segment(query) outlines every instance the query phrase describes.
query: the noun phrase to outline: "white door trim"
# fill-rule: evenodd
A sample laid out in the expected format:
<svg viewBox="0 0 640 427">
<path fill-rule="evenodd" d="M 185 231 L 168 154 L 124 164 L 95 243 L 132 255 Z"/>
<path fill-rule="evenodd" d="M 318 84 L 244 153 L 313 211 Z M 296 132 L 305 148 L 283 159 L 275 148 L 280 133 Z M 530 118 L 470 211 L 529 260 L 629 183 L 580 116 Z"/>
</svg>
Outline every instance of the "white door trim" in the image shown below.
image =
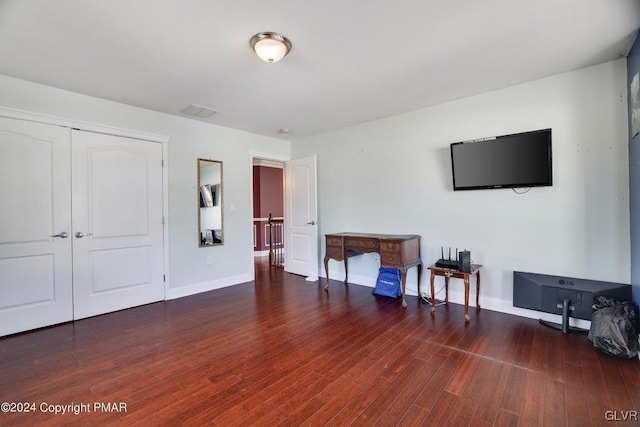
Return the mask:
<svg viewBox="0 0 640 427">
<path fill-rule="evenodd" d="M 17 119 L 60 126 L 78 129 L 92 132 L 112 135 L 161 143 L 168 143 L 170 137 L 133 130 L 102 125 L 55 116 L 29 112 L 5 107 L 0 107 L 0 116 Z"/>
<path fill-rule="evenodd" d="M 249 150 L 249 169 L 250 201 L 250 206 L 249 210 L 252 214 L 252 219 L 247 225 L 253 229 L 253 198 L 253 167 L 254 159 L 260 159 L 280 162 L 284 163 L 292 158 L 287 155 L 276 154 L 272 153 Z M 252 242 L 248 247 L 248 251 L 247 258 L 250 259 L 251 271 L 251 280 L 255 280 L 255 275 L 254 252 Z M 251 235 L 253 235 L 252 231 Z"/>
</svg>

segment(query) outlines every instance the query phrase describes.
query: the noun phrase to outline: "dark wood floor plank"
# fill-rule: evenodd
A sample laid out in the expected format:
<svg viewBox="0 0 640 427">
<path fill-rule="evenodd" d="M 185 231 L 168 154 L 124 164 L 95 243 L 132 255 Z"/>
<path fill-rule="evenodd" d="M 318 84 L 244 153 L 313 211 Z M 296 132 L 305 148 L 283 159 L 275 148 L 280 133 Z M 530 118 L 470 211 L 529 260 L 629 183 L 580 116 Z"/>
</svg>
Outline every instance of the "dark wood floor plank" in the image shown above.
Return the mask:
<svg viewBox="0 0 640 427">
<path fill-rule="evenodd" d="M 464 427 L 472 425 L 473 420 L 473 416 L 477 402 L 477 399 L 470 397 L 462 397 L 458 399 L 455 407 L 453 409 L 447 423 L 448 426 Z"/>
<path fill-rule="evenodd" d="M 598 358 L 582 358 L 582 372 L 585 383 L 592 385 L 584 389 L 584 397 L 588 402 L 591 419 L 604 419 L 604 413 L 608 410 L 613 409 L 602 369 L 600 364 Z"/>
<path fill-rule="evenodd" d="M 327 423 L 328 426 L 346 426 L 344 425 L 362 426 L 373 425 L 379 416 L 380 404 L 380 400 L 388 399 L 389 393 L 393 392 L 396 388 L 390 386 L 388 381 L 381 378 L 379 381 L 375 381 L 363 388 L 362 392 L 358 395 Z M 373 410 L 370 413 L 367 409 Z"/>
<path fill-rule="evenodd" d="M 565 384 L 557 381 L 550 381 L 546 380 L 544 384 L 543 399 L 542 425 L 555 426 L 561 426 L 566 424 Z"/>
<path fill-rule="evenodd" d="M 549 343 L 547 338 L 538 335 L 534 335 L 532 343 L 531 354 L 529 360 L 529 368 L 538 372 L 543 372 L 547 370 L 548 349 Z"/>
<path fill-rule="evenodd" d="M 565 391 L 566 413 L 566 421 L 568 426 L 587 426 L 592 425 L 592 418 L 590 417 L 588 400 L 586 398 L 586 390 L 587 384 L 584 380 L 584 373 L 582 367 L 579 365 L 567 362 L 565 367 L 566 377 Z M 600 418 L 598 418 L 597 424 L 595 425 L 599 425 Z"/>
<path fill-rule="evenodd" d="M 459 397 L 450 393 L 443 391 L 438 397 L 429 413 L 427 420 L 422 425 L 437 426 L 442 426 L 449 425 L 448 421 L 451 416 L 457 409 Z"/>
<path fill-rule="evenodd" d="M 315 397 L 310 400 L 306 401 L 304 404 L 293 411 L 288 413 L 286 418 L 278 425 L 281 426 L 299 426 L 301 425 L 314 414 L 320 410 L 326 403 L 316 397 Z"/>
<path fill-rule="evenodd" d="M 627 411 L 633 408 L 633 403 L 625 383 L 621 372 L 619 368 L 620 364 L 626 360 L 622 361 L 611 356 L 602 354 L 598 354 L 598 359 L 602 371 L 604 382 L 606 385 L 606 391 L 609 397 L 611 406 L 608 410 L 616 410 Z"/>
<path fill-rule="evenodd" d="M 413 404 L 406 412 L 403 418 L 396 424 L 386 424 L 389 425 L 396 425 L 404 427 L 414 427 L 423 425 L 423 424 L 428 416 L 429 411 L 414 405 Z"/>
<path fill-rule="evenodd" d="M 543 425 L 544 406 L 545 388 L 545 379 L 542 373 L 531 370 L 526 371 L 526 381 L 521 393 L 523 399 L 521 411 L 518 413 L 519 419 L 528 425 Z"/>
<path fill-rule="evenodd" d="M 408 368 L 409 371 L 414 373 L 402 382 L 406 382 L 406 387 L 397 393 L 394 399 L 390 399 L 391 403 L 377 421 L 378 425 L 400 425 L 400 421 L 406 416 L 408 412 L 427 385 L 433 373 L 439 366 L 434 353 L 426 361 L 421 359 L 415 359 L 415 365 Z M 445 359 L 439 359 L 441 363 Z"/>
<path fill-rule="evenodd" d="M 619 363 L 618 367 L 626 383 L 640 384 L 640 362 L 637 357 L 623 362 Z"/>
<path fill-rule="evenodd" d="M 498 412 L 495 424 L 496 426 L 515 427 L 519 425 L 520 418 L 516 415 L 510 412 L 500 409 Z"/>
<path fill-rule="evenodd" d="M 477 368 L 481 359 L 481 355 L 488 344 L 488 340 L 482 337 L 478 337 L 471 346 L 468 353 L 464 354 L 461 364 L 455 375 L 447 386 L 445 390 L 450 393 L 461 396 L 468 384 L 477 373 Z"/>
<path fill-rule="evenodd" d="M 520 366 L 527 367 L 529 364 L 531 357 L 534 337 L 537 324 L 526 323 L 521 330 L 521 332 L 517 342 L 516 347 L 514 358 L 514 363 Z"/>
<path fill-rule="evenodd" d="M 626 385 L 630 395 L 633 402 L 633 408 L 640 408 L 640 384 L 631 383 L 627 383 Z M 640 413 L 640 410 L 637 411 Z"/>
<path fill-rule="evenodd" d="M 319 426 L 326 425 L 329 421 L 335 417 L 349 404 L 354 405 L 354 401 L 360 395 L 363 390 L 362 386 L 354 382 L 350 382 L 347 386 L 343 388 L 340 394 L 335 396 L 324 406 L 317 411 L 310 417 L 304 421 L 303 425 L 310 426 Z"/>
<path fill-rule="evenodd" d="M 510 365 L 508 377 L 503 395 L 499 407 L 501 410 L 506 411 L 519 416 L 521 414 L 523 405 L 526 397 L 525 392 L 527 384 L 527 370 L 517 365 Z"/>
<path fill-rule="evenodd" d="M 83 413 L 75 415 L 0 413 L 0 425 L 32 426 L 85 425 L 167 426 L 322 425 L 382 426 L 441 425 L 479 426 L 498 425 L 604 425 L 604 410 L 629 411 L 640 408 L 640 362 L 607 357 L 594 349 L 584 335 L 566 334 L 542 326 L 535 320 L 485 310 L 471 310 L 471 322 L 465 322 L 462 305 L 438 306 L 433 316 L 429 306 L 410 296 L 408 308 L 402 308 L 399 300 L 372 296 L 370 288 L 332 281 L 329 294 L 321 286 L 257 262 L 256 281 L 180 299 L 153 304 L 16 335 L 0 338 L 0 402 L 23 401 L 57 404 L 104 402 L 125 402 L 128 409 L 125 413 Z"/>
<path fill-rule="evenodd" d="M 550 330 L 547 335 L 548 341 L 548 345 L 546 363 L 545 362 L 547 375 L 555 381 L 564 382 L 565 380 L 565 374 L 564 370 L 565 364 L 565 354 L 564 349 L 566 345 L 565 335 L 557 331 L 546 328 Z"/>
<path fill-rule="evenodd" d="M 491 361 L 492 367 L 491 371 L 488 377 L 489 386 L 484 388 L 478 396 L 478 401 L 474 417 L 489 424 L 493 425 L 496 420 L 503 397 L 505 393 L 512 364 L 499 361 Z"/>
<path fill-rule="evenodd" d="M 437 352 L 433 360 L 434 367 L 439 366 L 434 372 L 432 377 L 428 381 L 423 390 L 416 400 L 414 404 L 424 409 L 432 411 L 436 402 L 451 380 L 459 366 L 463 358 L 463 353 L 457 352 L 448 357 L 444 356 Z"/>
<path fill-rule="evenodd" d="M 408 365 L 391 380 L 389 382 L 386 388 L 379 393 L 376 397 L 356 418 L 350 425 L 353 426 L 365 426 L 373 424 L 384 425 L 379 419 L 387 413 L 396 413 L 402 408 L 406 408 L 407 401 L 397 398 L 403 393 L 404 389 L 409 387 L 412 378 L 421 377 L 418 373 L 426 368 L 425 363 L 418 359 L 414 359 L 412 363 Z"/>
</svg>

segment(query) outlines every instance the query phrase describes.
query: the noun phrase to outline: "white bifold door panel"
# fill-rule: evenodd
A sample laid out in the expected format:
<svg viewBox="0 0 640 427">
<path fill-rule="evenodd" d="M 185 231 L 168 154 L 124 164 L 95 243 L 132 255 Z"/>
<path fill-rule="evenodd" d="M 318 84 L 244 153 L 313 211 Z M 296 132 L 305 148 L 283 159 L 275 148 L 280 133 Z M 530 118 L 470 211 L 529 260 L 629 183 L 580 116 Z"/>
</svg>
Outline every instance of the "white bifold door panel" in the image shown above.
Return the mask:
<svg viewBox="0 0 640 427">
<path fill-rule="evenodd" d="M 162 184 L 162 149 L 161 144 L 108 135 L 79 131 L 72 131 L 72 166 L 73 246 L 74 319 L 78 319 L 157 301 L 164 299 L 163 267 Z"/>
<path fill-rule="evenodd" d="M 72 293 L 72 271 L 71 206 L 70 129 L 11 119 L 0 118 L 0 336 L 71 320 L 73 316 Z"/>
<path fill-rule="evenodd" d="M 64 127 L 0 117 L 0 336 L 135 306 L 164 299 L 163 268 L 162 179 L 162 145 L 157 143 L 75 130 Z"/>
</svg>

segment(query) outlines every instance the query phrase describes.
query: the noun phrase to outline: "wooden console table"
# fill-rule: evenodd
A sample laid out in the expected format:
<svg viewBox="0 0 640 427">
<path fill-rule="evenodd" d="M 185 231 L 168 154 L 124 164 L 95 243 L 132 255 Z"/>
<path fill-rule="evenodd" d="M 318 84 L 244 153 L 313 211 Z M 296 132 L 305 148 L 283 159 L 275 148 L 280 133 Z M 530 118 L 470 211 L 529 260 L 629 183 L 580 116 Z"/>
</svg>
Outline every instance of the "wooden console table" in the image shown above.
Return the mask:
<svg viewBox="0 0 640 427">
<path fill-rule="evenodd" d="M 476 274 L 476 306 L 477 310 L 480 310 L 479 300 L 480 284 L 480 269 L 482 265 L 472 263 L 470 272 L 465 272 L 458 270 L 439 267 L 432 265 L 429 269 L 431 272 L 430 282 L 432 307 L 431 308 L 431 313 L 435 313 L 435 301 L 434 282 L 435 276 L 443 276 L 445 279 L 445 304 L 448 304 L 448 287 L 450 277 L 461 279 L 464 281 L 465 295 L 465 321 L 469 323 L 470 319 L 468 313 L 470 280 L 470 276 Z"/>
<path fill-rule="evenodd" d="M 395 235 L 359 233 L 326 234 L 326 248 L 324 262 L 326 277 L 326 284 L 324 289 L 328 292 L 329 286 L 328 261 L 332 259 L 339 261 L 344 261 L 345 269 L 345 285 L 348 281 L 348 257 L 370 252 L 375 252 L 380 254 L 381 267 L 395 267 L 401 271 L 402 287 L 402 306 L 407 307 L 405 296 L 406 278 L 406 271 L 413 266 L 417 267 L 418 296 L 419 295 L 420 279 L 422 267 L 422 262 L 420 256 L 420 235 Z"/>
</svg>

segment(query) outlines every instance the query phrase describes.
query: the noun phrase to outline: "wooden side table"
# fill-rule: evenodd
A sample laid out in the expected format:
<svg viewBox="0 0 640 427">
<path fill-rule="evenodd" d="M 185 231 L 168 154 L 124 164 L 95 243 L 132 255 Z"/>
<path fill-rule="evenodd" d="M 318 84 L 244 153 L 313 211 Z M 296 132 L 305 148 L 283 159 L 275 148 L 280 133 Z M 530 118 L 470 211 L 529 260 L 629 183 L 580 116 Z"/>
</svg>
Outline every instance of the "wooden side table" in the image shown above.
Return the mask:
<svg viewBox="0 0 640 427">
<path fill-rule="evenodd" d="M 469 296 L 470 280 L 470 276 L 476 275 L 476 306 L 477 310 L 480 310 L 479 300 L 480 284 L 480 270 L 482 265 L 472 263 L 470 272 L 465 272 L 458 270 L 439 267 L 432 265 L 429 269 L 431 272 L 430 284 L 431 290 L 431 298 L 432 304 L 431 313 L 435 313 L 435 297 L 434 282 L 435 276 L 443 276 L 445 279 L 445 304 L 448 304 L 448 291 L 449 279 L 453 277 L 454 278 L 463 279 L 465 290 L 465 321 L 469 323 L 470 319 L 468 314 Z"/>
</svg>

